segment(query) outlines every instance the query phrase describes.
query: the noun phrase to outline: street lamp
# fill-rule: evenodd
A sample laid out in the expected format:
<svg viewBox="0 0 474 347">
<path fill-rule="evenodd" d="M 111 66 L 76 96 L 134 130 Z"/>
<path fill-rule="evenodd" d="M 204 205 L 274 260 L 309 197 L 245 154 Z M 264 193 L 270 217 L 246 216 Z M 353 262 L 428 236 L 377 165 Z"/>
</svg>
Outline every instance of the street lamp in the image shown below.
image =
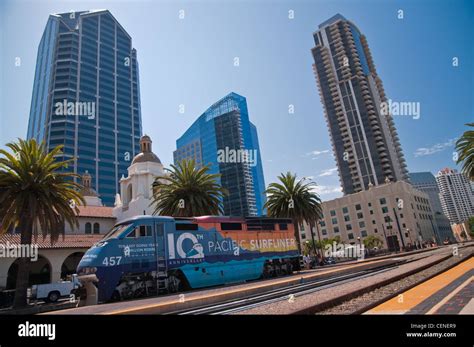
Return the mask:
<svg viewBox="0 0 474 347">
<path fill-rule="evenodd" d="M 393 211 L 395 218 L 397 226 L 401 240 L 402 245 L 403 249 L 404 251 L 405 249 L 405 245 L 404 240 L 400 226 L 397 213 L 395 208 L 393 208 Z"/>
<path fill-rule="evenodd" d="M 390 251 L 388 243 L 388 241 L 385 228 L 385 221 L 382 222 L 382 227 L 385 240 L 386 245 L 388 250 Z"/>
</svg>

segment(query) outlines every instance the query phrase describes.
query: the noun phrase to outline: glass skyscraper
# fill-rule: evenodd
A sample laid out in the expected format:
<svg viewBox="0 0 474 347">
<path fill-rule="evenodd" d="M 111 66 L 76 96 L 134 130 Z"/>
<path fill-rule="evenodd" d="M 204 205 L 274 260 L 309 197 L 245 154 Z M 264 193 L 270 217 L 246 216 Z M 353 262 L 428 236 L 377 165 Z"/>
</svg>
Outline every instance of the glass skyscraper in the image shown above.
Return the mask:
<svg viewBox="0 0 474 347">
<path fill-rule="evenodd" d="M 141 123 L 139 80 L 137 53 L 132 46 L 132 38 L 107 10 L 64 13 L 50 15 L 38 49 L 37 59 L 27 137 L 46 142 L 49 149 L 61 144 L 64 145 L 64 159 L 74 158 L 74 164 L 68 170 L 81 174 L 87 171 L 93 176 L 93 186 L 106 205 L 113 206 L 115 194 L 119 191 L 118 182 L 121 176 L 127 174 L 127 169 L 133 158 L 139 151 L 139 140 L 142 132 Z"/>
<path fill-rule="evenodd" d="M 230 192 L 223 200 L 224 214 L 231 216 L 256 216 L 265 214 L 263 206 L 265 202 L 265 186 L 260 152 L 256 127 L 249 120 L 246 98 L 235 93 L 230 93 L 207 109 L 177 141 L 177 148 L 174 154 L 174 161 L 177 165 L 182 159 L 194 159 L 199 167 L 210 164 L 210 173 L 222 174 L 219 183 Z"/>
<path fill-rule="evenodd" d="M 382 104 L 388 102 L 380 79 L 377 74 L 366 38 L 353 23 L 347 20 L 342 15 L 337 14 L 320 25 L 318 30 L 313 34 L 315 46 L 312 50 L 314 61 L 313 68 L 317 79 L 321 100 L 323 104 L 338 169 L 340 181 L 344 194 L 349 194 L 365 190 L 371 186 L 384 183 L 387 179 L 391 181 L 408 180 L 408 174 L 405 161 L 391 113 L 383 111 Z"/>
</svg>

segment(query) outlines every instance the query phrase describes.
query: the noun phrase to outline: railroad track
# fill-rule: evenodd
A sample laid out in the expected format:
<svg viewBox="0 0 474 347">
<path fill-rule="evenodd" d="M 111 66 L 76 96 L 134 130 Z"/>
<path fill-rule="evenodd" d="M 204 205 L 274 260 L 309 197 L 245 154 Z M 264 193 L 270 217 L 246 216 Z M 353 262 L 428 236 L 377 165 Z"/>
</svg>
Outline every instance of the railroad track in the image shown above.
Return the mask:
<svg viewBox="0 0 474 347">
<path fill-rule="evenodd" d="M 334 276 L 327 278 L 299 284 L 284 288 L 272 290 L 262 294 L 253 295 L 227 302 L 199 307 L 180 311 L 175 311 L 168 314 L 191 315 L 196 315 L 207 314 L 211 315 L 222 314 L 228 314 L 252 308 L 258 306 L 284 300 L 292 300 L 300 296 L 345 283 L 354 279 L 359 279 L 381 273 L 397 267 L 402 264 L 405 264 L 425 258 L 427 256 L 409 260 L 403 260 L 390 264 L 383 265 L 370 269 L 363 270 L 352 273 Z"/>
</svg>

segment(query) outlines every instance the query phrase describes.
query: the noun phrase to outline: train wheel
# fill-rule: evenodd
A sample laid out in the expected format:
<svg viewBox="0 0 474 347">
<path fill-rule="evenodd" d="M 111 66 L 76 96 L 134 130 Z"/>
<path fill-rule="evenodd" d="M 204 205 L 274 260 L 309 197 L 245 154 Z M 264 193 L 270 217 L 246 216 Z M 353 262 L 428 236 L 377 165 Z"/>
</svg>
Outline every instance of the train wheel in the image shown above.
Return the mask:
<svg viewBox="0 0 474 347">
<path fill-rule="evenodd" d="M 171 293 L 175 293 L 183 291 L 185 288 L 185 284 L 183 280 L 181 275 L 178 273 L 172 273 L 168 278 L 168 291 Z"/>
</svg>

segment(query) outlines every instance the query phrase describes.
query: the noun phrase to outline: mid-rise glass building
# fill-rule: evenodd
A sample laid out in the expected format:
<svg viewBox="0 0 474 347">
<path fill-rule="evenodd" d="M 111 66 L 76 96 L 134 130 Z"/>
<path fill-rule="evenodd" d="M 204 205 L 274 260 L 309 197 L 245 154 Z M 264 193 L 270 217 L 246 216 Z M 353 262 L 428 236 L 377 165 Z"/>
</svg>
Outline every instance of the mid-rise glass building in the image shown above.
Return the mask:
<svg viewBox="0 0 474 347">
<path fill-rule="evenodd" d="M 224 214 L 231 216 L 254 216 L 266 214 L 263 207 L 265 200 L 265 187 L 261 156 L 256 128 L 249 120 L 246 98 L 235 93 L 230 93 L 207 109 L 177 141 L 177 148 L 174 154 L 175 165 L 184 159 L 194 159 L 198 167 L 209 164 L 211 173 L 216 173 L 221 175 L 219 183 L 230 192 L 223 200 Z"/>
<path fill-rule="evenodd" d="M 141 126 L 139 79 L 137 52 L 132 46 L 132 38 L 111 14 L 108 10 L 97 10 L 56 14 L 50 15 L 38 49 L 37 59 L 27 137 L 46 142 L 49 150 L 58 145 L 64 145 L 64 158 L 74 158 L 73 166 L 67 169 L 81 175 L 87 171 L 92 175 L 92 183 L 105 205 L 113 205 L 115 194 L 119 191 L 118 182 L 121 176 L 127 174 L 127 169 L 133 158 L 139 151 L 139 140 L 142 133 Z"/>
</svg>

